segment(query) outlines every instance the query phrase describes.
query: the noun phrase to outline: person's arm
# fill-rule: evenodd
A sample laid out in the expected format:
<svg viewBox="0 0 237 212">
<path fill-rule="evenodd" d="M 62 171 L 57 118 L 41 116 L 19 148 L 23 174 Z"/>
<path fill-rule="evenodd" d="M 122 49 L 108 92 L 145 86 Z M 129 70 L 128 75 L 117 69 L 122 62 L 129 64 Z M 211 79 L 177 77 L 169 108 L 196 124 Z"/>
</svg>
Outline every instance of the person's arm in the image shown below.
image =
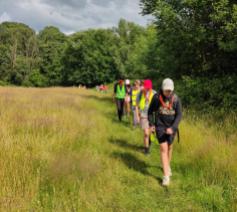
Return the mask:
<svg viewBox="0 0 237 212">
<path fill-rule="evenodd" d="M 158 99 L 156 93 L 153 97 L 148 110 L 148 117 L 149 125 L 151 126 L 155 126 L 154 113 L 155 112 L 157 111 L 158 105 L 159 104 Z"/>
<path fill-rule="evenodd" d="M 136 99 L 136 111 L 137 121 L 138 119 L 140 123 L 140 116 L 139 109 L 139 105 L 142 93 L 140 92 L 139 92 Z"/>
<path fill-rule="evenodd" d="M 130 104 L 132 104 L 132 98 L 133 88 L 131 88 L 130 91 L 129 95 L 130 97 Z"/>
<path fill-rule="evenodd" d="M 180 122 L 182 118 L 182 105 L 180 100 L 178 97 L 176 108 L 175 107 L 176 116 L 173 124 L 171 128 L 172 128 L 173 131 L 176 131 L 178 128 Z"/>
</svg>

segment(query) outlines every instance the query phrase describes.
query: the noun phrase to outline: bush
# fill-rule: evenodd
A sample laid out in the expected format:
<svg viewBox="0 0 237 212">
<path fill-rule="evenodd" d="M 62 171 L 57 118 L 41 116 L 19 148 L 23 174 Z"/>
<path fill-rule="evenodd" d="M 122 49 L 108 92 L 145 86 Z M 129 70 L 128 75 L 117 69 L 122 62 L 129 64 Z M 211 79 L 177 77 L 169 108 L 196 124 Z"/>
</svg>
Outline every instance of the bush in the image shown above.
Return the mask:
<svg viewBox="0 0 237 212">
<path fill-rule="evenodd" d="M 47 85 L 47 79 L 41 74 L 39 70 L 35 69 L 37 70 L 35 70 L 30 74 L 29 79 L 27 83 L 28 85 L 38 87 L 46 87 Z"/>
<path fill-rule="evenodd" d="M 237 76 L 232 76 L 220 78 L 215 78 L 211 79 L 202 77 L 203 78 L 192 78 L 187 76 L 182 78 L 182 80 L 176 82 L 176 89 L 179 94 L 182 98 L 183 105 L 186 107 L 193 107 L 201 111 L 209 111 L 213 109 L 217 110 L 223 113 L 230 110 L 233 111 L 237 111 L 237 93 L 235 88 L 236 84 Z"/>
</svg>

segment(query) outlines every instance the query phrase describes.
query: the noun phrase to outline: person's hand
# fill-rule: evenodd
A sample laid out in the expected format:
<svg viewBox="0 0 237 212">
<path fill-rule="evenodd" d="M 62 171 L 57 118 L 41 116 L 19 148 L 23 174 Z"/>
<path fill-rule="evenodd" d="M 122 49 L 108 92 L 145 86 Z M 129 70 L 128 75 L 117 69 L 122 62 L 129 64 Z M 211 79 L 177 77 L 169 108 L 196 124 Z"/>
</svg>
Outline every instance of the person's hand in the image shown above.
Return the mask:
<svg viewBox="0 0 237 212">
<path fill-rule="evenodd" d="M 150 130 L 153 134 L 155 131 L 155 126 L 151 126 L 150 129 Z"/>
<path fill-rule="evenodd" d="M 171 135 L 174 133 L 172 128 L 167 128 L 166 130 L 166 134 Z"/>
</svg>

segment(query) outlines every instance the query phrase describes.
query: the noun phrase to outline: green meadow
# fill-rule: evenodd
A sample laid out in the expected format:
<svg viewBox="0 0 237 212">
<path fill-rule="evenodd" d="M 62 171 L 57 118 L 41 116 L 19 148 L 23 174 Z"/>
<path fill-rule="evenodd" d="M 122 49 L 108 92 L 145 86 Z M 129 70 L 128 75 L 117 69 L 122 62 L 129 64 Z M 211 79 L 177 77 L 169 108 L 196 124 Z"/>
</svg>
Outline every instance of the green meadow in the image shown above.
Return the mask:
<svg viewBox="0 0 237 212">
<path fill-rule="evenodd" d="M 0 89 L 0 211 L 7 211 L 142 211 L 237 211 L 237 138 L 235 133 L 220 130 L 216 125 L 201 119 L 189 117 L 184 110 L 184 118 L 180 127 L 181 143 L 175 142 L 173 161 L 172 165 L 173 173 L 171 184 L 168 188 L 161 187 L 162 172 L 159 155 L 159 145 L 153 142 L 150 156 L 145 156 L 142 152 L 143 143 L 141 129 L 133 129 L 129 120 L 125 120 L 121 123 L 117 122 L 116 111 L 111 98 L 111 94 L 102 94 L 92 90 L 86 90 L 75 88 L 10 88 L 6 87 Z"/>
</svg>

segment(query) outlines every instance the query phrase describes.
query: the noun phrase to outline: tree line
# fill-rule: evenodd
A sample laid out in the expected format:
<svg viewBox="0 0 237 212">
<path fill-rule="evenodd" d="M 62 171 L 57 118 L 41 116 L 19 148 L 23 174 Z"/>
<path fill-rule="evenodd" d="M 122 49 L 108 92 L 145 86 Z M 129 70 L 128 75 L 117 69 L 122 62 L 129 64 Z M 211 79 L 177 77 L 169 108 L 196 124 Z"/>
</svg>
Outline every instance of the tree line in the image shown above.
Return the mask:
<svg viewBox="0 0 237 212">
<path fill-rule="evenodd" d="M 143 15 L 152 15 L 154 20 L 152 24 L 143 27 L 131 22 L 121 19 L 116 27 L 108 29 L 93 29 L 75 33 L 71 35 L 66 35 L 57 28 L 52 26 L 48 27 L 37 33 L 25 24 L 19 23 L 7 22 L 0 24 L 0 85 L 10 84 L 14 85 L 43 87 L 50 86 L 77 86 L 81 84 L 90 87 L 103 83 L 110 83 L 121 77 L 133 79 L 152 78 L 157 87 L 165 76 L 172 78 L 176 81 L 176 90 L 182 97 L 184 105 L 192 105 L 199 109 L 222 108 L 225 112 L 229 109 L 237 110 L 237 5 L 235 1 L 229 0 L 219 0 L 215 1 L 207 0 L 141 0 L 140 3 Z"/>
<path fill-rule="evenodd" d="M 50 26 L 37 33 L 27 25 L 21 23 L 5 22 L 0 25 L 0 76 L 1 84 L 10 84 L 22 86 L 36 86 L 40 87 L 51 86 L 76 86 L 81 84 L 90 87 L 103 83 L 109 83 L 114 82 L 117 78 L 124 77 L 130 78 L 135 77 L 139 78 L 149 72 L 145 60 L 149 49 L 153 44 L 156 32 L 154 27 L 150 26 L 146 28 L 122 19 L 117 26 L 110 29 L 91 29 L 86 31 L 78 32 L 68 36 L 63 33 L 56 27 Z"/>
</svg>

